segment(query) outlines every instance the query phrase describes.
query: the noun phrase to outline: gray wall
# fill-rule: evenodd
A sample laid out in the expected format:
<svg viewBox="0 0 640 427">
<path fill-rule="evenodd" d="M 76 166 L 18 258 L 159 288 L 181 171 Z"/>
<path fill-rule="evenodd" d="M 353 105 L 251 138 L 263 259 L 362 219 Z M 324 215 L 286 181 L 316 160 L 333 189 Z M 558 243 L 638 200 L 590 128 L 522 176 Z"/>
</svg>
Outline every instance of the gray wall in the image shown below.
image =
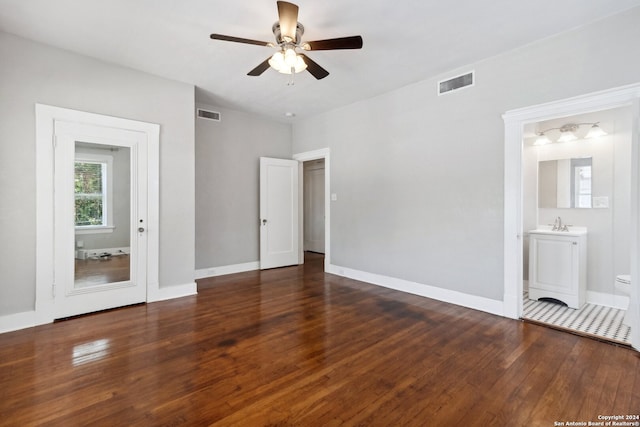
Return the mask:
<svg viewBox="0 0 640 427">
<path fill-rule="evenodd" d="M 331 206 L 331 244 L 332 264 L 403 279 L 497 300 L 503 297 L 503 258 L 504 126 L 501 115 L 509 110 L 637 82 L 640 78 L 640 56 L 635 55 L 640 34 L 640 7 L 581 28 L 386 94 L 295 123 L 293 130 L 293 153 L 331 147 L 331 191 L 339 196 Z M 437 81 L 473 69 L 476 73 L 476 86 L 438 98 L 436 92 Z"/>
<path fill-rule="evenodd" d="M 259 157 L 292 158 L 291 125 L 263 119 L 255 115 L 199 104 L 201 108 L 220 112 L 222 117 L 220 122 L 196 119 L 196 249 L 195 269 L 224 266 L 259 261 Z"/>
<path fill-rule="evenodd" d="M 63 51 L 0 32 L 0 134 L 0 234 L 2 243 L 0 250 L 0 315 L 34 310 L 35 288 L 35 104 L 39 103 L 160 124 L 160 287 L 193 283 L 194 249 L 194 122 L 193 116 L 194 92 L 193 86 L 164 79 Z"/>
</svg>

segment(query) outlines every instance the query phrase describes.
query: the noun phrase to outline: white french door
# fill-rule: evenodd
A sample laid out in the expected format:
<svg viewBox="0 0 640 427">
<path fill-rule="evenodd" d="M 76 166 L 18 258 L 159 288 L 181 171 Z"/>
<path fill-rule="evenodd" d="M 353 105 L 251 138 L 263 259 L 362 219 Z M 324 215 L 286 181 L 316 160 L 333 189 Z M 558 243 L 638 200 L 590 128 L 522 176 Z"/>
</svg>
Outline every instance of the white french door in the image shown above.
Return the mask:
<svg viewBox="0 0 640 427">
<path fill-rule="evenodd" d="M 298 171 L 299 163 L 295 160 L 267 158 L 263 157 L 260 160 L 260 268 L 265 269 L 298 264 L 299 238 Z"/>
<path fill-rule="evenodd" d="M 94 125 L 57 121 L 54 125 L 55 145 L 54 152 L 54 318 L 62 318 L 146 301 L 147 283 L 147 137 L 143 132 Z"/>
</svg>

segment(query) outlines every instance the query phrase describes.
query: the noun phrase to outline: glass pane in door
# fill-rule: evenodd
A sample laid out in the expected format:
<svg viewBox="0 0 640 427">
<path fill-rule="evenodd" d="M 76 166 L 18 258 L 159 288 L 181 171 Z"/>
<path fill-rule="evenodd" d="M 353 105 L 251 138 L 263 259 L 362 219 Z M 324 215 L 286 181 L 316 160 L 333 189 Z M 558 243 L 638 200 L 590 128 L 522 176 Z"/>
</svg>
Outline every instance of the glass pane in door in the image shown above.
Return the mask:
<svg viewBox="0 0 640 427">
<path fill-rule="evenodd" d="M 131 277 L 130 248 L 131 234 L 131 151 L 129 147 L 81 142 L 75 142 L 74 185 L 75 257 L 75 271 L 74 288 L 81 288 L 112 283 L 129 281 Z"/>
</svg>

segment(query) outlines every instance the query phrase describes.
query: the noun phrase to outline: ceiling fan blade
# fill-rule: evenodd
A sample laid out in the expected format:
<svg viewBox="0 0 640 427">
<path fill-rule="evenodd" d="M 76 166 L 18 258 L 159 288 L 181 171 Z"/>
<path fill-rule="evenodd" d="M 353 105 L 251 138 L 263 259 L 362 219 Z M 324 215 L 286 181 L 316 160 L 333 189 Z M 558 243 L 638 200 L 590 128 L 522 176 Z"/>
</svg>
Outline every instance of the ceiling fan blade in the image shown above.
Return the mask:
<svg viewBox="0 0 640 427">
<path fill-rule="evenodd" d="M 269 63 L 268 61 L 272 58 L 270 57 L 269 57 L 248 73 L 247 74 L 247 75 L 252 76 L 259 76 L 270 67 Z"/>
<path fill-rule="evenodd" d="M 272 43 L 261 41 L 255 40 L 236 37 L 217 34 L 211 34 L 210 37 L 212 39 L 225 41 L 242 43 L 263 46 L 272 46 Z"/>
<path fill-rule="evenodd" d="M 350 49 L 361 49 L 363 45 L 362 37 L 358 35 L 359 36 L 354 36 L 330 39 L 315 41 L 304 43 L 303 48 L 306 50 L 327 50 Z"/>
<path fill-rule="evenodd" d="M 307 56 L 301 53 L 299 55 L 302 57 L 307 66 L 307 71 L 309 71 L 315 78 L 319 80 L 324 78 L 329 75 L 329 72 L 312 60 Z"/>
<path fill-rule="evenodd" d="M 292 42 L 296 43 L 296 33 L 298 14 L 299 9 L 297 5 L 284 1 L 277 1 L 280 29 L 282 38 L 284 39 L 288 38 Z"/>
</svg>

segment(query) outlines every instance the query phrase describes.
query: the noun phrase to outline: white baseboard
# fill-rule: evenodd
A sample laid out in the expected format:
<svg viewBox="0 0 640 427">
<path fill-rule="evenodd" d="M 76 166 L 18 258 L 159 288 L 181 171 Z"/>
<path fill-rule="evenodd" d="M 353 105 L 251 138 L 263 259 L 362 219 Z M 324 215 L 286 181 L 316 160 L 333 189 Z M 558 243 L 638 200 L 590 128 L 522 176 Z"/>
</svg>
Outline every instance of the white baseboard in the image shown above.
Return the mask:
<svg viewBox="0 0 640 427">
<path fill-rule="evenodd" d="M 251 262 L 231 265 L 216 267 L 209 268 L 199 269 L 195 271 L 195 279 L 199 279 L 243 272 L 257 270 L 261 267 L 259 261 L 254 261 L 256 262 Z"/>
<path fill-rule="evenodd" d="M 46 306 L 39 309 L 40 313 L 36 311 L 30 311 L 0 316 L 0 333 L 4 333 L 32 327 L 53 322 L 53 312 L 49 312 Z M 157 284 L 154 286 L 149 285 L 149 292 L 147 300 L 148 303 L 183 297 L 197 294 L 197 286 L 195 282 L 186 284 L 159 288 Z"/>
<path fill-rule="evenodd" d="M 335 265 L 327 265 L 326 272 L 360 281 L 417 295 L 485 312 L 496 315 L 503 316 L 504 307 L 503 301 L 490 299 L 441 288 L 400 279 L 362 271 L 352 269 Z"/>
<path fill-rule="evenodd" d="M 163 287 L 153 286 L 149 286 L 149 290 L 147 296 L 147 301 L 148 303 L 161 301 L 193 295 L 197 295 L 197 286 L 195 282 L 185 284 Z"/>
<path fill-rule="evenodd" d="M 0 333 L 10 332 L 31 327 L 38 326 L 39 324 L 52 323 L 39 321 L 35 311 L 24 312 L 0 316 Z"/>
<path fill-rule="evenodd" d="M 625 310 L 628 308 L 629 302 L 629 297 L 625 296 L 606 293 L 599 292 L 595 291 L 587 290 L 586 300 L 588 304 L 589 303 Z"/>
</svg>

